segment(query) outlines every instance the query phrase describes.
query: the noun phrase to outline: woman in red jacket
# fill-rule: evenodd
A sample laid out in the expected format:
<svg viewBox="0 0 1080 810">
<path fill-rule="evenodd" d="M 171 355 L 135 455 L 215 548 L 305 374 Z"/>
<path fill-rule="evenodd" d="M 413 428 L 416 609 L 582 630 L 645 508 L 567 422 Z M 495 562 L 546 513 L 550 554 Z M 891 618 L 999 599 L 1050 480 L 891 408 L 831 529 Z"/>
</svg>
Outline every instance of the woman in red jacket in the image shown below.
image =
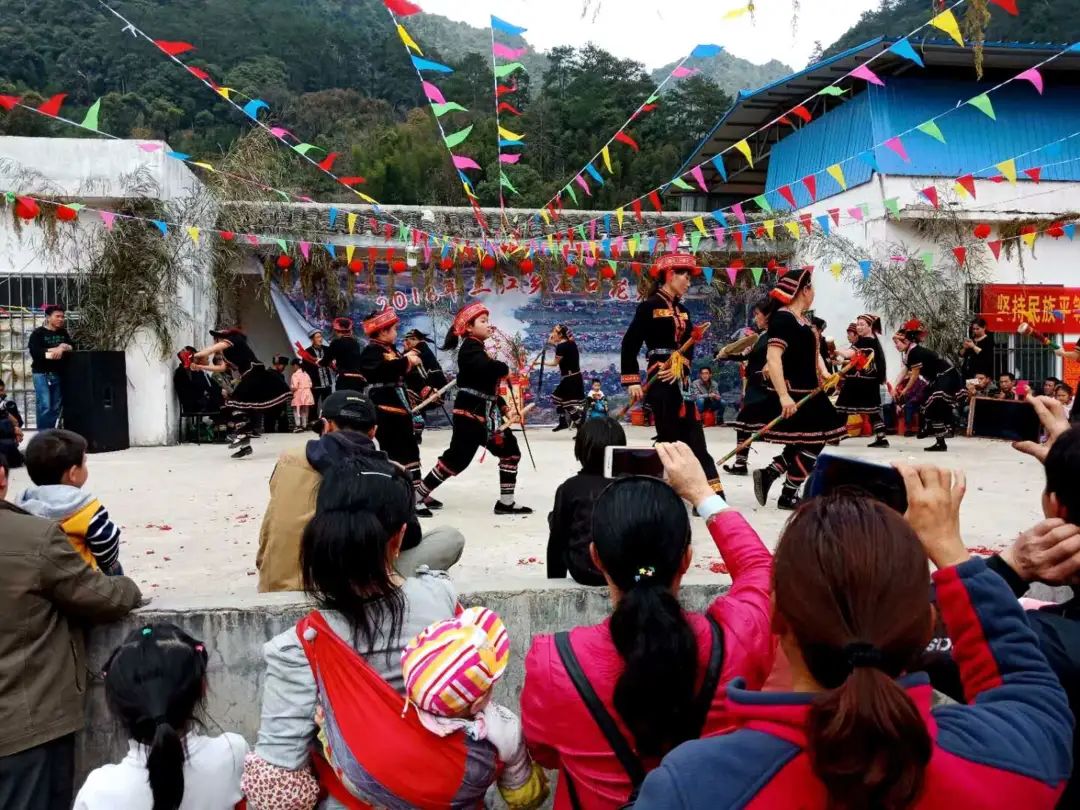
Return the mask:
<svg viewBox="0 0 1080 810">
<path fill-rule="evenodd" d="M 771 556 L 749 524 L 713 491 L 691 448 L 679 443 L 657 445 L 671 485 L 654 478 L 633 477 L 616 480 L 599 495 L 593 514 L 592 558 L 608 583 L 614 605 L 613 615 L 604 623 L 534 640 L 526 661 L 521 707 L 525 737 L 537 762 L 560 773 L 555 810 L 597 810 L 622 807 L 667 751 L 687 740 L 722 732 L 732 725 L 722 708 L 722 685 L 739 674 L 759 689 L 772 667 L 774 644 L 769 625 Z M 727 595 L 716 599 L 704 614 L 684 612 L 676 601 L 681 582 L 691 563 L 689 516 L 680 496 L 696 506 L 731 574 L 733 584 Z"/>
<path fill-rule="evenodd" d="M 1065 695 L 1008 585 L 978 558 L 970 558 L 959 533 L 959 508 L 964 492 L 964 478 L 933 467 L 902 468 L 908 496 L 907 520 L 887 506 L 865 498 L 842 496 L 814 500 L 802 506 L 785 529 L 776 553 L 774 625 L 791 666 L 795 693 L 755 693 L 737 682 L 727 689 L 727 704 L 739 729 L 720 738 L 690 742 L 673 752 L 644 782 L 636 810 L 747 808 L 754 810 L 797 807 L 801 810 L 952 810 L 956 808 L 1052 810 L 1071 771 L 1072 718 Z M 950 637 L 968 705 L 935 705 L 926 673 L 909 673 L 931 638 L 934 618 L 928 595 L 927 556 L 935 565 L 936 602 Z"/>
</svg>

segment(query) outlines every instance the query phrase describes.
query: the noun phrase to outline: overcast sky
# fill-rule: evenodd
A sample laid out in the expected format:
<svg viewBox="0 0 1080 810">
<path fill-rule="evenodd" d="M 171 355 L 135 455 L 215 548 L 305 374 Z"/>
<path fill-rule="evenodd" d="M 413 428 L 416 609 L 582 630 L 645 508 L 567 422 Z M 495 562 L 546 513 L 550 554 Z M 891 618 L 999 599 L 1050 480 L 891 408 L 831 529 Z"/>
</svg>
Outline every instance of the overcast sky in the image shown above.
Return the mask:
<svg viewBox="0 0 1080 810">
<path fill-rule="evenodd" d="M 548 50 L 555 45 L 583 45 L 591 41 L 622 58 L 632 58 L 653 69 L 679 59 L 698 43 L 714 43 L 724 46 L 730 53 L 759 64 L 775 58 L 797 69 L 805 66 L 817 40 L 827 47 L 853 24 L 864 10 L 878 6 L 878 0 L 800 0 L 797 30 L 792 30 L 792 0 L 756 0 L 755 20 L 746 14 L 735 20 L 723 20 L 725 13 L 748 4 L 745 0 L 591 0 L 592 6 L 600 5 L 599 13 L 582 16 L 583 0 L 417 0 L 425 12 L 436 13 L 486 29 L 490 13 L 528 30 L 524 37 L 538 50 Z"/>
</svg>

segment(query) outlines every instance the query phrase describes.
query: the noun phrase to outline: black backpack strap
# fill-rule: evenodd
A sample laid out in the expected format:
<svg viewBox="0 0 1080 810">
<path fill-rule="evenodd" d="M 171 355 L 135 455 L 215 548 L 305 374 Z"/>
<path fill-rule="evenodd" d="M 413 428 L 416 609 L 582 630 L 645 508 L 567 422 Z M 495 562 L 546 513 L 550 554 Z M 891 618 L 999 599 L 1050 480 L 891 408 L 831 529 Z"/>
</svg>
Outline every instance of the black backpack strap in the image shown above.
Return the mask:
<svg viewBox="0 0 1080 810">
<path fill-rule="evenodd" d="M 722 628 L 711 615 L 706 615 L 710 627 L 712 641 L 709 660 L 701 689 L 696 699 L 696 712 L 701 721 L 697 727 L 696 738 L 700 738 L 704 731 L 708 716 L 718 687 L 722 669 L 724 656 L 724 640 Z"/>
<path fill-rule="evenodd" d="M 593 689 L 573 652 L 568 632 L 560 632 L 554 636 L 555 645 L 567 673 L 594 720 L 606 739 L 616 757 L 627 774 L 635 791 L 644 780 L 646 773 L 640 761 Z"/>
</svg>

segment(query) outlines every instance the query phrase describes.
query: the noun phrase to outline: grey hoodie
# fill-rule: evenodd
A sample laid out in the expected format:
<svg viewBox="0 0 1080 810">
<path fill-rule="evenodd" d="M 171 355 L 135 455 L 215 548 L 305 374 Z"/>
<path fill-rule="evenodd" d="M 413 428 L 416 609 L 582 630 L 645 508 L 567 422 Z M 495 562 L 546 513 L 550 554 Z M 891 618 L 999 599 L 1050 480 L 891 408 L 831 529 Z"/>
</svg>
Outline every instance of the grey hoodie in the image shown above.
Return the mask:
<svg viewBox="0 0 1080 810">
<path fill-rule="evenodd" d="M 112 572 L 118 561 L 120 540 L 120 530 L 112 522 L 107 511 L 94 495 L 72 485 L 58 484 L 27 488 L 17 499 L 16 505 L 33 515 L 60 523 L 62 527 L 79 551 L 84 545 L 93 556 L 101 570 L 107 573 Z"/>
</svg>

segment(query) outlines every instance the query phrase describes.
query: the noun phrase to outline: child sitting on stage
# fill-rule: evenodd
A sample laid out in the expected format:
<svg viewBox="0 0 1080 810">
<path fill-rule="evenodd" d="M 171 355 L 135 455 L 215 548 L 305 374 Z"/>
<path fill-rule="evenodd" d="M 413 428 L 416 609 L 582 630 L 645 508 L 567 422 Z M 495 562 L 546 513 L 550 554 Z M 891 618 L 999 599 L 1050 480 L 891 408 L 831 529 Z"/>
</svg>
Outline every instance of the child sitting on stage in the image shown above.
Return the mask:
<svg viewBox="0 0 1080 810">
<path fill-rule="evenodd" d="M 608 401 L 606 395 L 602 389 L 600 379 L 593 379 L 591 382 L 591 388 L 586 397 L 589 406 L 588 419 L 596 419 L 608 416 Z"/>
<path fill-rule="evenodd" d="M 112 576 L 124 574 L 119 562 L 120 530 L 110 519 L 109 513 L 96 497 L 82 489 L 88 479 L 87 442 L 81 435 L 66 430 L 51 429 L 38 432 L 27 445 L 25 459 L 27 471 L 35 486 L 23 491 L 16 505 L 35 516 L 58 522 L 76 550 L 90 566 Z"/>
<path fill-rule="evenodd" d="M 422 726 L 442 738 L 461 731 L 473 740 L 488 740 L 496 750 L 503 766 L 497 782 L 500 793 L 511 810 L 538 808 L 549 794 L 545 773 L 531 758 L 525 743 L 520 719 L 510 710 L 491 701 L 492 689 L 505 672 L 511 647 L 505 626 L 495 613 L 485 608 L 474 607 L 462 611 L 457 617 L 432 624 L 411 640 L 402 653 L 402 668 L 407 700 L 405 712 L 414 707 Z"/>
<path fill-rule="evenodd" d="M 289 381 L 293 394 L 292 403 L 295 419 L 295 425 L 294 432 L 303 432 L 307 429 L 309 409 L 315 404 L 312 389 L 312 380 L 303 367 L 303 361 L 299 358 L 294 358 L 291 362 L 294 368 L 293 373 Z"/>
</svg>

